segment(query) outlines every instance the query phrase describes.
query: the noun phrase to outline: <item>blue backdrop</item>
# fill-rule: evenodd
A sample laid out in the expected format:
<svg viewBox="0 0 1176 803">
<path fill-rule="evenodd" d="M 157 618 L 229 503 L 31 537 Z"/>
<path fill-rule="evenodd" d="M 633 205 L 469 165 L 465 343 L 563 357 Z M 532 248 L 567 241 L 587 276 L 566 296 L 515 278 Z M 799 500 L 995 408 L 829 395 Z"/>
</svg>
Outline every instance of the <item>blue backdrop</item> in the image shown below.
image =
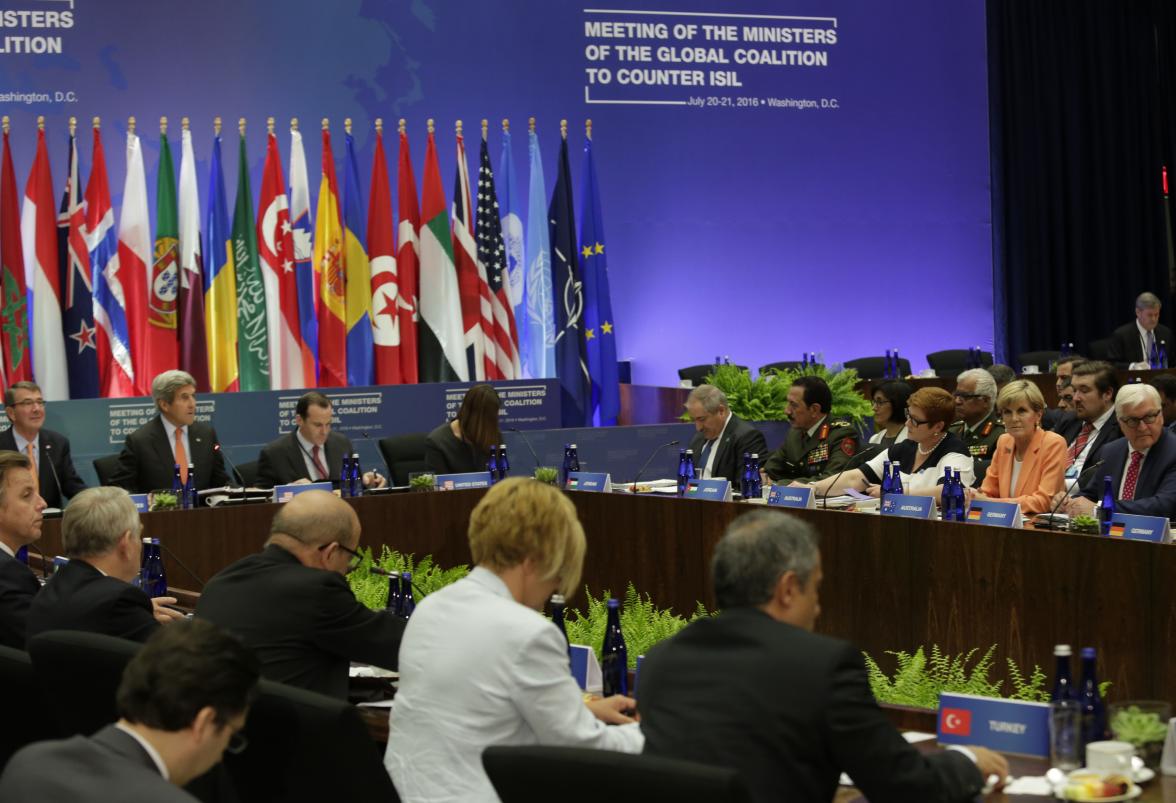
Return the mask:
<svg viewBox="0 0 1176 803">
<path fill-rule="evenodd" d="M 179 2 L 175 0 L 11 0 L 8 10 L 73 10 L 70 26 L 39 27 L 6 18 L 0 62 L 0 96 L 12 120 L 16 167 L 22 191 L 31 164 L 36 114 L 47 116 L 55 183 L 64 183 L 67 118 L 78 116 L 83 181 L 89 174 L 91 116 L 101 115 L 117 213 L 125 170 L 123 140 L 128 115 L 136 115 L 147 155 L 149 192 L 154 196 L 159 116 L 167 115 L 176 152 L 180 117 L 191 117 L 198 160 L 208 159 L 213 116 L 224 117 L 229 154 L 238 116 L 248 118 L 253 187 L 260 187 L 265 117 L 276 116 L 284 162 L 289 159 L 288 119 L 301 118 L 313 193 L 318 193 L 319 118 L 330 117 L 339 157 L 344 117 L 354 118 L 365 186 L 370 172 L 373 120 L 383 116 L 395 171 L 395 119 L 407 117 L 416 175 L 421 175 L 426 117 L 436 118 L 443 179 L 449 194 L 454 173 L 453 120 L 462 118 L 472 144 L 482 117 L 492 120 L 491 148 L 497 162 L 499 120 L 510 117 L 520 181 L 526 186 L 526 118 L 537 117 L 549 193 L 554 182 L 560 117 L 568 118 L 577 186 L 585 117 L 593 119 L 620 357 L 634 359 L 634 382 L 672 384 L 676 367 L 725 355 L 752 366 L 817 350 L 831 363 L 897 346 L 919 369 L 928 350 L 993 342 L 984 3 L 979 0 L 879 3 L 868 0 L 673 0 L 629 0 L 607 14 L 552 0 L 403 0 L 277 0 Z M 235 186 L 236 159 L 228 159 L 225 184 Z M 198 166 L 202 194 L 207 163 Z"/>
</svg>

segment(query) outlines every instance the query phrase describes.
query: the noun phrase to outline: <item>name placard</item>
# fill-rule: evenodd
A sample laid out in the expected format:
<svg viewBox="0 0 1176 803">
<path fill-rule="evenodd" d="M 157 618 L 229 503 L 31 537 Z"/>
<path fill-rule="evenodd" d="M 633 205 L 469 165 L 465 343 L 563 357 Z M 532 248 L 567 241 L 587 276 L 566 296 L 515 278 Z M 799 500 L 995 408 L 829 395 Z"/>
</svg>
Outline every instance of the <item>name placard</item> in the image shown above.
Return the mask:
<svg viewBox="0 0 1176 803">
<path fill-rule="evenodd" d="M 815 495 L 812 487 L 802 488 L 779 485 L 772 485 L 767 500 L 767 505 L 794 508 L 814 509 L 815 505 Z"/>
<path fill-rule="evenodd" d="M 601 692 L 603 685 L 602 672 L 594 650 L 587 646 L 571 644 L 569 648 L 569 655 L 572 675 L 581 689 L 587 692 Z"/>
<path fill-rule="evenodd" d="M 1049 758 L 1049 704 L 1009 700 L 962 694 L 942 693 L 940 697 L 937 729 L 938 741 L 943 744 L 974 744 L 997 751 L 1041 758 Z"/>
<path fill-rule="evenodd" d="M 454 490 L 490 487 L 491 483 L 491 476 L 489 471 L 464 473 L 444 474 L 435 475 L 435 488 L 439 490 Z"/>
<path fill-rule="evenodd" d="M 569 490 L 592 492 L 612 492 L 610 473 L 573 471 L 568 473 L 565 486 Z"/>
<path fill-rule="evenodd" d="M 1167 544 L 1171 543 L 1170 521 L 1164 517 L 1155 517 L 1117 513 L 1113 515 L 1109 530 L 1109 536 L 1133 540 L 1141 540 Z"/>
<path fill-rule="evenodd" d="M 289 501 L 295 496 L 310 490 L 323 490 L 328 492 L 332 492 L 332 483 L 328 481 L 318 482 L 295 484 L 277 485 L 274 489 L 274 500 L 278 503 L 284 503 Z"/>
<path fill-rule="evenodd" d="M 144 493 L 138 494 L 130 494 L 130 497 L 135 506 L 136 510 L 141 513 L 149 512 L 149 503 L 148 494 Z"/>
<path fill-rule="evenodd" d="M 689 480 L 685 494 L 687 498 L 701 499 L 709 501 L 732 501 L 732 490 L 730 480 L 713 478 L 711 479 L 695 479 Z"/>
<path fill-rule="evenodd" d="M 934 512 L 934 503 L 931 497 L 916 496 L 900 494 L 886 494 L 882 500 L 880 506 L 880 514 L 885 515 L 923 519 L 931 519 Z"/>
<path fill-rule="evenodd" d="M 996 526 L 1020 528 L 1022 524 L 1022 514 L 1018 503 L 1002 502 L 990 500 L 974 500 L 971 504 L 965 517 L 965 522 Z"/>
</svg>

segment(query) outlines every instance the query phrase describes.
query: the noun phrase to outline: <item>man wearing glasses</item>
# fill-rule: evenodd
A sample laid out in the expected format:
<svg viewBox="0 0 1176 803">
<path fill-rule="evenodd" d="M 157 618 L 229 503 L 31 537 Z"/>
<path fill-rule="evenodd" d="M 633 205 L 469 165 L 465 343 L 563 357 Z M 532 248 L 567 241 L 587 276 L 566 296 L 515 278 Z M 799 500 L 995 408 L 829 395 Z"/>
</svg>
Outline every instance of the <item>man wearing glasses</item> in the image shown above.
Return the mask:
<svg viewBox="0 0 1176 803">
<path fill-rule="evenodd" d="M 1116 512 L 1170 518 L 1176 517 L 1176 436 L 1164 427 L 1161 398 L 1155 388 L 1146 384 L 1127 384 L 1116 394 L 1114 410 L 1124 437 L 1109 443 L 1102 451 L 1103 464 L 1082 485 L 1081 495 L 1068 501 L 1063 509 L 1070 515 L 1091 515 L 1104 493 L 1104 476 L 1110 476 Z"/>
<path fill-rule="evenodd" d="M 63 434 L 43 428 L 46 414 L 45 400 L 39 387 L 29 380 L 13 383 L 6 391 L 4 397 L 5 410 L 11 426 L 0 432 L 0 449 L 20 452 L 32 461 L 34 482 L 37 490 L 49 508 L 62 508 L 66 498 L 71 498 L 87 487 L 74 469 L 69 441 Z"/>
<path fill-rule="evenodd" d="M 395 670 L 405 621 L 386 612 L 370 610 L 357 601 L 344 576 L 359 563 L 357 552 L 361 527 L 353 508 L 332 494 L 318 490 L 303 492 L 281 507 L 272 524 L 264 550 L 233 563 L 213 577 L 204 588 L 195 613 L 238 634 L 260 657 L 263 677 L 346 700 L 350 661 L 361 662 Z"/>
<path fill-rule="evenodd" d="M 1005 430 L 1002 422 L 995 409 L 997 386 L 991 374 L 986 369 L 971 369 L 958 374 L 954 398 L 957 420 L 950 425 L 949 431 L 961 439 L 972 456 L 977 483 L 982 482 L 988 466 L 991 461 L 997 440 Z"/>
</svg>

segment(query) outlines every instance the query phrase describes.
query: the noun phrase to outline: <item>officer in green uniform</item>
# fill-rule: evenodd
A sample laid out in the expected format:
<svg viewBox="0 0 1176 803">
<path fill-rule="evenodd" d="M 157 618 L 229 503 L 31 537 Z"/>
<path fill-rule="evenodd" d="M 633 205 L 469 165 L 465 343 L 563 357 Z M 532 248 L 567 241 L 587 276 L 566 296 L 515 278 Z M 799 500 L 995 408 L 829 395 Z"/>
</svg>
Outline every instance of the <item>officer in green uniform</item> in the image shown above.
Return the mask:
<svg viewBox="0 0 1176 803">
<path fill-rule="evenodd" d="M 810 482 L 834 475 L 843 470 L 858 450 L 859 444 L 858 432 L 849 421 L 832 418 L 829 414 L 832 403 L 832 394 L 824 380 L 815 376 L 801 376 L 795 380 L 789 390 L 787 412 L 791 427 L 782 446 L 770 455 L 762 470 L 768 481 L 786 481 L 799 480 Z"/>
<path fill-rule="evenodd" d="M 973 458 L 977 486 L 982 482 L 987 468 L 991 461 L 997 440 L 1005 429 L 994 407 L 998 389 L 993 378 L 985 369 L 971 369 L 958 375 L 954 397 L 957 420 L 950 425 L 949 431 L 957 435 L 968 448 Z"/>
</svg>

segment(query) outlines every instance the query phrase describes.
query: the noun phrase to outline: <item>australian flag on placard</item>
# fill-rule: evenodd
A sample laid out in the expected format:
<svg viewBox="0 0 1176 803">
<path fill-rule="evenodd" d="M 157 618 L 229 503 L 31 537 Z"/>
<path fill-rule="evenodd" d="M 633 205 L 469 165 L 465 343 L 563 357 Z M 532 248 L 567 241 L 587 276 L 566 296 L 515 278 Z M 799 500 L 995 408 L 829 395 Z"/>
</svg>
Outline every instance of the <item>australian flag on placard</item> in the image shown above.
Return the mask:
<svg viewBox="0 0 1176 803">
<path fill-rule="evenodd" d="M 556 373 L 560 384 L 562 426 L 577 427 L 592 424 L 589 410 L 590 390 L 583 322 L 584 302 L 576 241 L 573 197 L 566 136 L 561 139 L 557 181 L 548 210 L 554 298 Z"/>
<path fill-rule="evenodd" d="M 615 323 L 612 313 L 606 256 L 605 238 L 601 212 L 599 191 L 594 164 L 591 139 L 586 137 L 582 175 L 582 192 L 580 240 L 581 271 L 583 279 L 584 307 L 584 327 L 588 368 L 591 384 L 591 396 L 587 423 L 595 425 L 616 425 L 620 409 Z"/>
</svg>

